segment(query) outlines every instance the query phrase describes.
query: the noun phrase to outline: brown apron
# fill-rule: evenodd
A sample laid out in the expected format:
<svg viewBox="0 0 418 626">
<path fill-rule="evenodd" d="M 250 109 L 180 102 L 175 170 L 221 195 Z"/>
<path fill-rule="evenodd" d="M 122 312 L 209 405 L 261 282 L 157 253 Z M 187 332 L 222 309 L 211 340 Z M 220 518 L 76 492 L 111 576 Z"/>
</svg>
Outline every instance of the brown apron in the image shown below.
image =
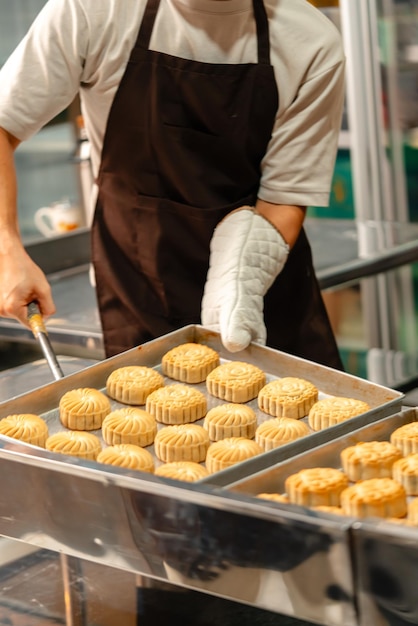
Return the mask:
<svg viewBox="0 0 418 626">
<path fill-rule="evenodd" d="M 253 0 L 258 44 L 258 64 L 212 64 L 193 61 L 150 50 L 149 45 L 160 0 L 148 0 L 143 20 L 125 72 L 111 108 L 106 131 L 98 180 L 99 193 L 92 231 L 93 258 L 106 355 L 113 355 L 189 324 L 200 323 L 201 301 L 209 262 L 209 245 L 215 226 L 227 213 L 240 206 L 255 203 L 261 175 L 260 165 L 268 146 L 278 106 L 278 93 L 270 56 L 268 21 L 263 0 Z M 269 345 L 334 367 L 342 366 L 314 275 L 309 244 L 303 231 L 282 272 L 266 297 L 265 314 Z"/>
</svg>

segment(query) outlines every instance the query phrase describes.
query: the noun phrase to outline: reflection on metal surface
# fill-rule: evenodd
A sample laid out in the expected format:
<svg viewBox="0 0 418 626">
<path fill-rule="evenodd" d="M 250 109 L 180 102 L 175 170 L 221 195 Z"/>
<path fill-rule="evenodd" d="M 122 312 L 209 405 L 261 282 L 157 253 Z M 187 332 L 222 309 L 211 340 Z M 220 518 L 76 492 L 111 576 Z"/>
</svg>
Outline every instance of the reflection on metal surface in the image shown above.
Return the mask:
<svg viewBox="0 0 418 626">
<path fill-rule="evenodd" d="M 52 377 L 50 369 L 44 358 L 2 371 L 0 378 L 0 402 L 3 402 L 16 396 L 21 395 L 47 384 L 52 381 Z M 87 359 L 65 356 L 60 356 L 60 361 L 65 375 L 69 375 L 80 371 L 85 368 L 95 364 L 98 361 L 91 359 Z"/>
<path fill-rule="evenodd" d="M 143 527 L 147 527 L 153 540 L 152 544 L 162 560 L 163 574 L 172 583 L 245 602 L 274 611 L 316 619 L 323 623 L 350 623 L 353 618 L 352 593 L 346 538 L 343 529 L 310 526 L 309 521 L 305 524 L 302 518 L 281 518 L 279 513 L 275 523 L 258 515 L 225 510 L 221 512 L 214 508 L 164 500 L 155 495 L 133 494 L 134 515 L 131 519 L 133 538 L 137 537 L 143 547 Z M 339 588 L 338 604 L 332 594 Z M 318 581 L 318 570 L 322 575 Z"/>
<path fill-rule="evenodd" d="M 61 570 L 63 579 L 65 611 L 65 622 L 66 626 L 85 626 L 87 622 L 86 600 L 84 587 L 83 574 L 80 560 L 62 553 L 60 554 Z"/>
<path fill-rule="evenodd" d="M 16 560 L 0 569 L 0 624 L 11 626 L 87 626 L 91 625 L 110 626 L 134 626 L 138 623 L 137 614 L 137 588 L 135 574 L 118 570 L 84 560 L 71 557 L 43 549 L 32 548 L 32 553 L 22 557 L 20 547 L 32 547 L 21 542 L 9 540 L 16 552 Z M 72 565 L 72 572 L 68 570 L 67 564 Z M 66 599 L 72 603 L 66 606 Z"/>
<path fill-rule="evenodd" d="M 2 493 L 0 517 L 0 532 L 27 542 L 78 557 L 164 580 L 188 587 L 234 599 L 280 612 L 286 606 L 290 614 L 310 618 L 314 615 L 327 624 L 354 624 L 352 598 L 347 565 L 347 534 L 340 522 L 334 524 L 296 514 L 267 509 L 257 503 L 241 501 L 206 490 L 173 486 L 153 477 L 146 480 L 126 475 L 103 472 L 81 465 L 68 473 L 49 467 L 46 459 L 29 459 L 19 452 L 20 444 L 9 444 L 0 449 L 0 472 L 8 471 L 10 479 Z M 313 600 L 304 582 L 307 573 L 314 577 L 320 570 L 327 585 Z M 262 590 L 263 578 L 280 581 L 281 593 L 269 594 Z M 345 590 L 349 599 L 345 602 L 337 601 L 329 587 Z M 289 589 L 298 590 L 299 600 L 294 605 L 294 597 L 288 597 Z M 337 621 L 330 621 L 329 613 L 338 613 Z M 25 501 L 15 497 L 19 493 L 25 493 Z M 308 571 L 301 566 L 309 560 Z M 213 590 L 217 578 L 219 587 Z"/>
<path fill-rule="evenodd" d="M 405 527 L 396 528 L 396 533 L 388 526 L 395 526 L 382 522 L 372 522 L 366 521 L 353 525 L 353 536 L 360 590 L 359 596 L 360 622 L 361 626 L 393 626 L 410 626 L 418 623 L 418 603 L 416 586 L 418 566 L 417 535 L 417 529 Z"/>
</svg>

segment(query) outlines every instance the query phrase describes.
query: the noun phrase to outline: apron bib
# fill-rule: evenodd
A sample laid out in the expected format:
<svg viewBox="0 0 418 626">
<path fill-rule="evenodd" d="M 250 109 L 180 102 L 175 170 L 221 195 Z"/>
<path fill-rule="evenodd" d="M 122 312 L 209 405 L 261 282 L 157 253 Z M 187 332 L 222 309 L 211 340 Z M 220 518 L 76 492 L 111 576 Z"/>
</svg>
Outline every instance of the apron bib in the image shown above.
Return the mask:
<svg viewBox="0 0 418 626">
<path fill-rule="evenodd" d="M 92 231 L 92 252 L 106 355 L 113 355 L 189 324 L 200 324 L 200 306 L 209 263 L 210 240 L 217 223 L 233 209 L 256 202 L 261 174 L 261 162 L 267 149 L 278 107 L 278 93 L 270 56 L 268 21 L 262 0 L 253 0 L 258 46 L 258 62 L 247 64 L 215 64 L 193 61 L 150 50 L 149 45 L 160 0 L 148 0 L 138 36 L 111 108 L 105 135 L 98 181 L 99 191 Z M 265 313 L 268 332 L 268 345 L 323 362 L 303 342 L 317 343 L 324 356 L 329 350 L 324 342 L 331 342 L 333 352 L 336 348 L 313 272 L 309 245 L 303 232 L 290 255 L 284 270 L 267 295 Z"/>
</svg>

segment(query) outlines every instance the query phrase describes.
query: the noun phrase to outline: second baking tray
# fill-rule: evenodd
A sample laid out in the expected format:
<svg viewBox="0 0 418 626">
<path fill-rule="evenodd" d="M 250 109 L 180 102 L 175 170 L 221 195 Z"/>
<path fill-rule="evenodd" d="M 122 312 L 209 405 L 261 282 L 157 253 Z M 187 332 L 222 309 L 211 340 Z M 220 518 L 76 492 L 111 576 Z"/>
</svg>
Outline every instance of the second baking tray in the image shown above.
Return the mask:
<svg viewBox="0 0 418 626">
<path fill-rule="evenodd" d="M 304 512 L 312 519 L 323 519 L 346 520 L 349 526 L 347 530 L 351 549 L 351 576 L 347 577 L 356 583 L 354 591 L 359 623 L 363 626 L 407 626 L 418 623 L 418 600 L 416 585 L 418 577 L 418 528 L 391 522 L 378 518 L 366 518 L 361 520 L 337 515 L 332 515 L 293 505 L 277 504 L 267 501 L 264 506 L 284 510 L 290 506 L 290 510 Z M 340 453 L 346 447 L 362 441 L 389 441 L 391 433 L 400 426 L 418 420 L 418 408 L 411 408 L 396 414 L 379 420 L 286 461 L 277 464 L 266 470 L 259 472 L 230 484 L 225 489 L 230 492 L 251 497 L 262 492 L 284 492 L 284 483 L 287 476 L 307 467 L 331 467 L 340 468 Z"/>
<path fill-rule="evenodd" d="M 284 484 L 287 477 L 292 474 L 306 468 L 321 467 L 329 467 L 341 469 L 340 454 L 343 449 L 362 441 L 389 441 L 391 433 L 399 426 L 417 420 L 417 409 L 410 408 L 394 415 L 389 416 L 347 433 L 330 441 L 271 466 L 263 471 L 255 472 L 250 475 L 229 483 L 226 487 L 235 492 L 251 494 L 255 495 L 262 492 L 274 492 L 285 493 Z"/>
</svg>

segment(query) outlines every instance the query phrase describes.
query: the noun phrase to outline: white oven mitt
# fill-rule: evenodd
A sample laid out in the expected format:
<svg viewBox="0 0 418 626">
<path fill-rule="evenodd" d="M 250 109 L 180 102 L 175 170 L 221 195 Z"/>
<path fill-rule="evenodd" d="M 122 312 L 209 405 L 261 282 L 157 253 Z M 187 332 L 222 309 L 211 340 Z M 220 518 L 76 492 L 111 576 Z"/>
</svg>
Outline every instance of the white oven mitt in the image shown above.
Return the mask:
<svg viewBox="0 0 418 626">
<path fill-rule="evenodd" d="M 245 207 L 232 212 L 218 224 L 211 239 L 209 269 L 203 295 L 201 317 L 203 326 L 221 333 L 222 344 L 231 352 L 237 352 L 247 347 L 251 341 L 265 345 L 266 339 L 266 331 L 263 314 L 265 294 L 285 265 L 290 249 L 281 235 L 269 221 L 249 207 Z"/>
</svg>

